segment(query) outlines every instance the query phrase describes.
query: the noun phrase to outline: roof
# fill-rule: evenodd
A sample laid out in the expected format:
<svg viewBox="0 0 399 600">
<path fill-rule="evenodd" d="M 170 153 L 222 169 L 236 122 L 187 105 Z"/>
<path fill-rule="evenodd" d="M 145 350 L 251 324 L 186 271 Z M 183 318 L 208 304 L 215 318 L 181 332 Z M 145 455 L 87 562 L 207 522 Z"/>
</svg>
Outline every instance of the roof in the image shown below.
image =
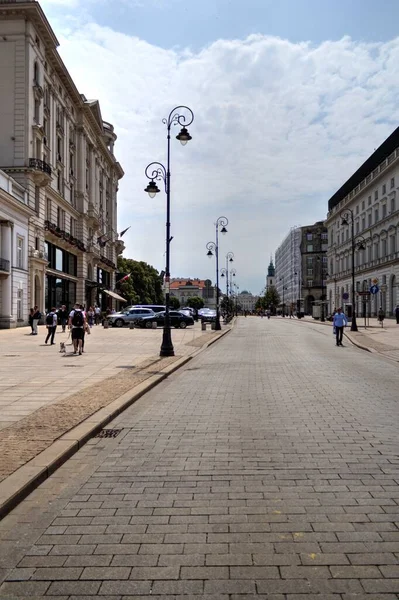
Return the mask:
<svg viewBox="0 0 399 600">
<path fill-rule="evenodd" d="M 186 278 L 178 278 L 171 280 L 170 287 L 172 289 L 178 289 L 183 288 L 183 287 L 188 285 L 189 286 L 197 287 L 201 289 L 206 287 L 205 280 Z"/>
<path fill-rule="evenodd" d="M 330 199 L 328 203 L 328 211 L 332 210 L 342 200 L 358 185 L 382 162 L 398 147 L 399 147 L 399 126 L 375 151 L 359 168 L 342 186 Z"/>
</svg>

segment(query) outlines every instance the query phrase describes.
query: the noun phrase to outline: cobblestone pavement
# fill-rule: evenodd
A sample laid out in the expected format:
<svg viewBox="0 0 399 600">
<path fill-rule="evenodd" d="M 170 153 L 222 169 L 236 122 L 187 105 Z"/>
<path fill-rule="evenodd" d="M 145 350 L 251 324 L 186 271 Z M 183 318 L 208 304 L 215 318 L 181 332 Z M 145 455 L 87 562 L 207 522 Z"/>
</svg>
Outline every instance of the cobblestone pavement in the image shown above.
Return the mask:
<svg viewBox="0 0 399 600">
<path fill-rule="evenodd" d="M 293 321 L 240 318 L 235 330 L 137 402 L 108 426 L 121 431 L 115 438 L 94 438 L 0 523 L 0 597 L 73 600 L 97 597 L 109 600 L 201 598 L 213 600 L 395 600 L 399 592 L 399 449 L 398 396 L 399 374 L 395 364 L 350 346 L 336 348 L 330 328 L 300 327 Z"/>
<path fill-rule="evenodd" d="M 38 336 L 29 336 L 29 327 L 0 331 L 0 430 L 26 417 L 42 407 L 50 405 L 92 385 L 109 379 L 125 370 L 159 354 L 163 329 L 151 330 L 92 327 L 92 335 L 86 337 L 86 353 L 82 356 L 73 356 L 68 333 L 63 334 L 59 327 L 56 337 L 56 345 L 52 347 L 44 344 L 45 336 L 45 327 L 41 326 Z M 184 330 L 172 329 L 172 335 L 176 354 L 182 356 L 192 353 L 193 349 L 190 345 L 203 333 L 199 323 Z M 59 344 L 68 341 L 66 357 L 59 353 Z"/>
</svg>

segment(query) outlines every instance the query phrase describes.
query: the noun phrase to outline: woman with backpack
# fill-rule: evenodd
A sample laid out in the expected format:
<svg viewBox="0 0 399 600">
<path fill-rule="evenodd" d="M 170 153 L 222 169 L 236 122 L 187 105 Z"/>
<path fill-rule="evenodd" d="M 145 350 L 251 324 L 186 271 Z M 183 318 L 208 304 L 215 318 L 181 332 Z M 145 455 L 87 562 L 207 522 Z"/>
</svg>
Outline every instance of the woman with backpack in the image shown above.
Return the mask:
<svg viewBox="0 0 399 600">
<path fill-rule="evenodd" d="M 54 345 L 54 337 L 55 335 L 58 322 L 58 318 L 57 314 L 56 309 L 54 306 L 46 316 L 46 326 L 48 331 L 47 336 L 45 340 L 46 345 L 48 341 L 51 336 L 51 345 Z"/>
<path fill-rule="evenodd" d="M 84 313 L 81 309 L 79 304 L 77 302 L 74 307 L 69 316 L 69 327 L 72 328 L 72 341 L 74 349 L 74 355 L 79 351 L 79 355 L 83 354 L 82 353 L 83 340 L 84 332 L 84 328 L 86 324 L 86 318 Z"/>
</svg>

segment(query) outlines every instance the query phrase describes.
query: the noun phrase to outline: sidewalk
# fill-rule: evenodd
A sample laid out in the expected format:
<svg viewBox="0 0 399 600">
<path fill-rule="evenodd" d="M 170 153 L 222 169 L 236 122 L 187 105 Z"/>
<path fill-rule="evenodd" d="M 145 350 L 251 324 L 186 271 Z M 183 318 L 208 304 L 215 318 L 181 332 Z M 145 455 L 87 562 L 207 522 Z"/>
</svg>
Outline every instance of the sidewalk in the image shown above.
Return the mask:
<svg viewBox="0 0 399 600">
<path fill-rule="evenodd" d="M 93 327 L 91 335 L 86 338 L 85 353 L 81 356 L 72 354 L 72 346 L 68 344 L 66 356 L 59 352 L 59 341 L 67 341 L 68 334 L 57 333 L 55 347 L 44 345 L 44 328 L 40 328 L 38 336 L 30 337 L 28 328 L 0 331 L 0 514 L 5 513 L 10 497 L 32 484 L 32 478 L 44 477 L 91 436 L 109 419 L 188 360 L 202 348 L 219 338 L 221 333 L 212 331 L 203 332 L 198 322 L 194 327 L 172 331 L 175 357 L 159 358 L 162 329 L 153 330 L 107 329 Z"/>
<path fill-rule="evenodd" d="M 346 329 L 344 335 L 355 345 L 360 348 L 370 352 L 376 352 L 394 361 L 399 361 L 399 325 L 397 325 L 395 319 L 384 319 L 383 328 L 376 318 L 371 318 L 367 321 L 368 325 L 364 328 L 364 318 L 357 318 L 358 333 L 350 331 L 350 324 Z M 332 327 L 332 322 L 321 322 L 306 315 L 300 322 L 312 323 L 316 325 Z"/>
</svg>

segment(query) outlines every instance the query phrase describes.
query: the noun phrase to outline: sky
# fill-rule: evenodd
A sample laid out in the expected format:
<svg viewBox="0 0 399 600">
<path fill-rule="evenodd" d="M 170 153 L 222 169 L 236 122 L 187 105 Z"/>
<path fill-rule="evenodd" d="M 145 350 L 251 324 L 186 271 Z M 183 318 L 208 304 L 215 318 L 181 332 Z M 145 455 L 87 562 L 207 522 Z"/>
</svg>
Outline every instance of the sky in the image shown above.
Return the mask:
<svg viewBox="0 0 399 600">
<path fill-rule="evenodd" d="M 171 276 L 208 278 L 215 282 L 215 261 L 206 257 L 206 242 L 215 241 L 215 222 L 220 215 L 228 218 L 227 234 L 219 239 L 220 266 L 224 266 L 227 252 L 233 252 L 237 285 L 258 295 L 263 289 L 269 260 L 292 226 L 311 224 L 326 217 L 329 198 L 399 124 L 399 38 L 397 34 L 399 3 L 395 0 L 259 0 L 42 0 L 41 4 L 60 42 L 59 51 L 81 94 L 99 100 L 103 119 L 114 124 L 118 138 L 114 151 L 125 172 L 118 193 L 118 231 L 131 227 L 124 237 L 126 257 L 143 260 L 162 270 L 165 264 L 166 197 L 162 192 L 151 200 L 144 191 L 148 182 L 143 171 L 151 161 L 166 162 L 167 146 L 166 129 L 162 121 L 175 106 L 190 106 L 195 118 L 189 129 L 192 139 L 184 148 L 175 138 L 180 129 L 172 127 L 171 162 Z"/>
</svg>

